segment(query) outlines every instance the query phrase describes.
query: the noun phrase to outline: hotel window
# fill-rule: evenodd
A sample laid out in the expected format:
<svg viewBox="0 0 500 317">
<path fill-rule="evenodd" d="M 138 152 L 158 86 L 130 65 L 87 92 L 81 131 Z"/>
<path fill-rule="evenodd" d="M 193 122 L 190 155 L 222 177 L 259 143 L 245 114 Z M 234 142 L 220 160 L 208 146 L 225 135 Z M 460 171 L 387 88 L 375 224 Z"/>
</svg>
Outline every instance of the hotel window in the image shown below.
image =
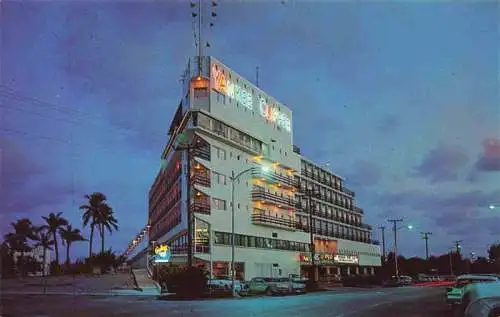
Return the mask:
<svg viewBox="0 0 500 317">
<path fill-rule="evenodd" d="M 208 97 L 209 96 L 209 92 L 208 88 L 204 87 L 205 88 L 194 88 L 194 99 L 204 99 Z"/>
<path fill-rule="evenodd" d="M 217 172 L 213 171 L 212 172 L 214 181 L 219 184 L 224 185 L 226 185 L 226 176 Z"/>
<path fill-rule="evenodd" d="M 226 160 L 226 151 L 222 149 L 215 146 L 212 146 L 213 150 L 214 148 L 215 156 L 218 158 L 222 160 Z"/>
<path fill-rule="evenodd" d="M 216 197 L 212 198 L 213 204 L 216 209 L 222 210 L 226 210 L 226 201 L 221 199 L 215 198 Z"/>
</svg>

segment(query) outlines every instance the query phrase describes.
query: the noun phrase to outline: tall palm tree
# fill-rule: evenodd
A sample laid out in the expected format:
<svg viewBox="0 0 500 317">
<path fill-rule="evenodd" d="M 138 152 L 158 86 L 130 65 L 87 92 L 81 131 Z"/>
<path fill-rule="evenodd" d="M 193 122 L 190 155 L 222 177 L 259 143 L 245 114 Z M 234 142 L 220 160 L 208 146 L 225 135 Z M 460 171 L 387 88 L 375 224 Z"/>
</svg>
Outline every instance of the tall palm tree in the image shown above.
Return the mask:
<svg viewBox="0 0 500 317">
<path fill-rule="evenodd" d="M 98 227 L 100 232 L 101 238 L 101 253 L 104 253 L 104 251 L 105 229 L 107 229 L 111 235 L 113 230 L 118 230 L 118 220 L 114 217 L 114 213 L 111 207 L 106 204 L 102 204 L 99 209 L 97 217 L 95 223 Z"/>
<path fill-rule="evenodd" d="M 47 217 L 43 216 L 42 218 L 46 221 L 46 225 L 42 227 L 47 228 L 48 232 L 53 236 L 55 251 L 55 261 L 58 265 L 59 263 L 59 254 L 57 236 L 59 229 L 68 224 L 68 221 L 64 218 L 62 216 L 62 212 L 60 212 L 56 214 L 54 213 L 50 213 Z"/>
<path fill-rule="evenodd" d="M 84 211 L 82 218 L 84 227 L 90 223 L 89 250 L 89 257 L 93 256 L 92 255 L 92 251 L 94 231 L 96 225 L 96 221 L 101 205 L 106 204 L 106 196 L 98 191 L 84 197 L 89 201 L 85 204 L 80 206 L 79 209 Z"/>
<path fill-rule="evenodd" d="M 53 239 L 53 235 L 49 232 L 48 231 L 46 226 L 42 226 L 36 229 L 37 237 L 35 247 L 42 247 L 43 249 L 43 257 L 42 268 L 43 276 L 47 275 L 46 268 L 46 264 L 45 266 L 46 260 L 47 250 L 52 250 L 52 246 L 56 243 Z"/>
<path fill-rule="evenodd" d="M 23 218 L 12 224 L 11 225 L 13 232 L 7 233 L 4 237 L 6 243 L 9 247 L 12 259 L 14 259 L 14 255 L 15 251 L 19 252 L 20 256 L 16 263 L 21 263 L 21 273 L 25 274 L 24 273 L 24 256 L 25 252 L 28 252 L 32 249 L 28 243 L 28 239 L 32 240 L 36 240 L 35 229 L 31 221 L 27 218 Z"/>
<path fill-rule="evenodd" d="M 70 265 L 70 247 L 73 242 L 81 241 L 85 241 L 85 239 L 82 235 L 79 229 L 73 228 L 69 223 L 67 226 L 60 229 L 60 233 L 62 241 L 63 241 L 63 245 L 66 245 L 66 265 L 68 269 Z"/>
</svg>

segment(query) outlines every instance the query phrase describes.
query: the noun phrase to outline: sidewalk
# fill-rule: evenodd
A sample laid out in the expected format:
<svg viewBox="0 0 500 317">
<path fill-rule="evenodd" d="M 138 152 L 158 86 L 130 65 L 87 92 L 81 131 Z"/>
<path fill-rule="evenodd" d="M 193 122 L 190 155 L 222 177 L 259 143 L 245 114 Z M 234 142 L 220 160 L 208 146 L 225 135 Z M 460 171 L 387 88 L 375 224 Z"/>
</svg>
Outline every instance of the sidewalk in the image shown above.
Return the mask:
<svg viewBox="0 0 500 317">
<path fill-rule="evenodd" d="M 102 292 L 70 291 L 64 291 L 50 290 L 42 291 L 44 290 L 20 291 L 2 291 L 1 294 L 4 295 L 44 295 L 75 296 L 140 296 L 156 297 L 159 295 L 155 292 L 146 292 L 128 289 L 121 290 L 113 290 Z"/>
</svg>

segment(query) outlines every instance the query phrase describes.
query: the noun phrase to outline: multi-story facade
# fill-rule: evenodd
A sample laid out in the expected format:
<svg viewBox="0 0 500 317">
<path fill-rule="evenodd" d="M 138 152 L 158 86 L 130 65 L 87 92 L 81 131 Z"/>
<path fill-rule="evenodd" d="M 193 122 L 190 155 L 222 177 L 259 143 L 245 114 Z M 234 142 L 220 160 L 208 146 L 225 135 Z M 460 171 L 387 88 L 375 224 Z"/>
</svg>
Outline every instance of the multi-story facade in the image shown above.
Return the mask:
<svg viewBox="0 0 500 317">
<path fill-rule="evenodd" d="M 334 260 L 325 264 L 328 269 L 343 266 L 347 255 L 357 255 L 360 261 L 350 263 L 354 268 L 380 266 L 380 253 L 377 247 L 370 243 L 370 227 L 361 224 L 362 212 L 353 205 L 353 192 L 346 195 L 345 191 L 311 177 L 305 162 L 309 162 L 294 150 L 292 128 L 292 111 L 212 57 L 201 57 L 198 70 L 192 67 L 195 63 L 189 63 L 185 74 L 184 95 L 172 121 L 169 133 L 170 139 L 162 153 L 163 165 L 149 193 L 149 237 L 153 244 L 167 244 L 173 253 L 172 262 L 187 263 L 187 240 L 188 207 L 193 216 L 193 262 L 212 271 L 214 275 L 229 275 L 231 259 L 232 206 L 234 209 L 235 257 L 236 276 L 246 279 L 257 276 L 284 276 L 301 274 L 301 268 L 308 266 L 307 257 L 311 255 L 311 241 L 307 223 L 302 218 L 308 211 L 301 203 L 300 189 L 308 182 L 320 186 L 319 193 L 325 187 L 348 198 L 350 205 L 342 206 L 331 202 L 332 193 L 316 198 L 313 213 L 316 220 L 314 235 L 319 245 L 327 240 L 335 242 L 336 248 L 321 251 L 321 260 L 329 253 Z M 333 211 L 323 213 L 322 204 L 339 209 L 339 218 L 331 217 Z M 364 253 L 370 253 L 367 258 L 363 260 Z M 188 151 L 186 144 L 192 145 Z"/>
</svg>

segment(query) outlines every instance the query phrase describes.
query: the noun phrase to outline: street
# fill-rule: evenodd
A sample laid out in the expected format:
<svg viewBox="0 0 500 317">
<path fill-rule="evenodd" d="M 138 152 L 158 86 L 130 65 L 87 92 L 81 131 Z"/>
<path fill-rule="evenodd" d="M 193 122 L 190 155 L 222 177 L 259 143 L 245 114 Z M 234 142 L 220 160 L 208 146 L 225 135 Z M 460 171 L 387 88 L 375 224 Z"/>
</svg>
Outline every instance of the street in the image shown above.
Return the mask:
<svg viewBox="0 0 500 317">
<path fill-rule="evenodd" d="M 275 297 L 263 297 L 232 299 L 188 301 L 172 301 L 158 300 L 151 297 L 111 296 L 31 295 L 2 295 L 2 317 L 25 316 L 65 316 L 78 317 L 101 316 L 156 316 L 181 317 L 250 316 L 269 317 L 284 316 L 291 317 L 296 316 L 321 317 L 325 316 L 340 317 L 382 316 L 386 317 L 406 316 L 445 317 L 449 314 L 442 297 L 444 290 L 439 287 L 406 287 L 404 288 L 365 289 L 341 289 L 328 292 L 314 293 L 297 296 Z"/>
</svg>

